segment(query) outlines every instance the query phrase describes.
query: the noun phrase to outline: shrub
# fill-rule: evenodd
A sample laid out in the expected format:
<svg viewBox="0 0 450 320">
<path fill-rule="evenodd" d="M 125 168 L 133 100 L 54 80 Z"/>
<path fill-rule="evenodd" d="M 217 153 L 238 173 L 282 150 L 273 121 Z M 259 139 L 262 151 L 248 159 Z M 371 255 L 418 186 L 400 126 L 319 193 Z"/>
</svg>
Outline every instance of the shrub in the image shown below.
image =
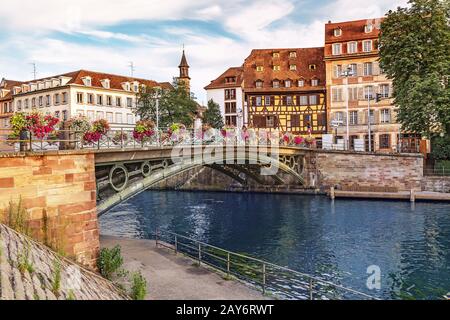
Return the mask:
<svg viewBox="0 0 450 320">
<path fill-rule="evenodd" d="M 112 277 L 120 272 L 122 268 L 123 262 L 123 258 L 121 255 L 121 247 L 118 245 L 111 249 L 105 248 L 101 249 L 99 257 L 97 263 L 99 270 L 103 277 L 112 281 Z"/>
<path fill-rule="evenodd" d="M 141 272 L 136 272 L 132 274 L 132 283 L 130 296 L 131 296 L 133 300 L 144 300 L 147 293 L 147 282 L 145 278 L 143 276 Z"/>
<path fill-rule="evenodd" d="M 52 281 L 52 292 L 57 296 L 59 295 L 59 291 L 61 286 L 61 265 L 60 261 L 56 260 L 55 260 L 53 264 Z"/>
<path fill-rule="evenodd" d="M 31 274 L 34 272 L 34 267 L 32 263 L 29 259 L 29 244 L 27 244 L 24 248 L 22 252 L 18 255 L 17 266 L 20 272 L 23 274 L 27 271 Z"/>
<path fill-rule="evenodd" d="M 7 218 L 6 225 L 7 225 L 14 230 L 25 235 L 30 235 L 30 231 L 27 211 L 23 206 L 21 197 L 18 203 L 16 204 L 10 201 L 9 206 L 7 210 Z"/>
</svg>

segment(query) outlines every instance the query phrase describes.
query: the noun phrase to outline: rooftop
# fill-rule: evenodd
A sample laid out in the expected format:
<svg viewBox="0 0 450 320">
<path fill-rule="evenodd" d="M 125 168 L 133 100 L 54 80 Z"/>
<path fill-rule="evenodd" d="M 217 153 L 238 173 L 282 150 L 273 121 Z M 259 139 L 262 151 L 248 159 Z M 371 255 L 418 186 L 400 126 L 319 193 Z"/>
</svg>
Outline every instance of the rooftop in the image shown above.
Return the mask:
<svg viewBox="0 0 450 320">
<path fill-rule="evenodd" d="M 243 79 L 244 71 L 243 67 L 232 67 L 226 70 L 226 71 L 204 88 L 205 90 L 212 89 L 229 88 L 240 87 L 242 83 Z M 234 78 L 237 80 L 234 82 L 228 82 L 226 81 L 230 78 Z"/>
</svg>

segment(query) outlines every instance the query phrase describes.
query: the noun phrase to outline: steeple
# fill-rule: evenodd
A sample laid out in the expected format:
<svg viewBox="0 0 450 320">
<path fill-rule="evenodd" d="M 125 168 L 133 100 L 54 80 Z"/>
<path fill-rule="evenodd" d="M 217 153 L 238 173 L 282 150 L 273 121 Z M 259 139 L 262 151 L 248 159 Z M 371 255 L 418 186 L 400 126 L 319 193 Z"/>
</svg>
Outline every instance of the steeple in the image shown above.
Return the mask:
<svg viewBox="0 0 450 320">
<path fill-rule="evenodd" d="M 190 68 L 187 62 L 186 56 L 185 54 L 184 45 L 183 47 L 183 51 L 181 61 L 179 67 L 180 72 L 179 77 L 178 79 L 179 83 L 183 83 L 186 87 L 187 91 L 190 92 L 190 84 L 189 69 Z"/>
</svg>

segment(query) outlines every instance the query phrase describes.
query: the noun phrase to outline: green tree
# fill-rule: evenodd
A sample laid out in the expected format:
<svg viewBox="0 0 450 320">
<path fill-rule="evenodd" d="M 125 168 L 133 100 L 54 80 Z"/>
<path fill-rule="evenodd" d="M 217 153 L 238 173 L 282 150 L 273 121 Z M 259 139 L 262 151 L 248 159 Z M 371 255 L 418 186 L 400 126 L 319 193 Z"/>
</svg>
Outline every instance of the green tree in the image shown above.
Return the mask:
<svg viewBox="0 0 450 320">
<path fill-rule="evenodd" d="M 159 113 L 159 127 L 164 128 L 169 126 L 173 123 L 181 123 L 189 127 L 193 125 L 198 106 L 198 105 L 193 96 L 189 94 L 184 85 L 180 83 L 173 83 L 173 88 L 167 89 L 143 87 L 137 95 L 137 101 L 134 112 L 145 120 L 153 120 L 156 124 L 157 114 L 157 109 Z"/>
<path fill-rule="evenodd" d="M 398 120 L 404 131 L 420 134 L 430 138 L 434 135 L 445 132 L 450 122 L 450 94 L 448 86 L 448 78 L 450 74 L 450 31 L 449 22 L 450 2 L 446 0 L 409 0 L 409 8 L 399 8 L 395 11 L 389 11 L 381 25 L 380 46 L 380 65 L 389 78 L 393 80 L 395 104 L 398 109 Z"/>
<path fill-rule="evenodd" d="M 203 118 L 203 122 L 210 125 L 211 127 L 216 128 L 218 129 L 223 127 L 224 125 L 223 118 L 220 111 L 220 106 L 211 99 L 211 100 L 208 101 L 208 107 L 204 114 Z"/>
</svg>

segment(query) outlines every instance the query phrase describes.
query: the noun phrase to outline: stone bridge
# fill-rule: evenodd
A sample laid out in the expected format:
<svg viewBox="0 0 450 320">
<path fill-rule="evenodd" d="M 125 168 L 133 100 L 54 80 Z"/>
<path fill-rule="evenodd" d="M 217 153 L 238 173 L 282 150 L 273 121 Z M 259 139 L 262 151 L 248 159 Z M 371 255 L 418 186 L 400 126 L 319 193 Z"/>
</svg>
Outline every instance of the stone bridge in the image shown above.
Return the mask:
<svg viewBox="0 0 450 320">
<path fill-rule="evenodd" d="M 237 146 L 232 148 L 204 146 L 189 146 L 179 150 L 170 147 L 117 150 L 77 150 L 11 153 L 0 153 L 0 219 L 4 221 L 18 212 L 17 207 L 19 203 L 25 210 L 31 236 L 62 252 L 89 267 L 95 268 L 99 247 L 98 215 L 124 200 L 160 182 L 203 166 L 226 175 L 242 185 L 255 184 L 266 186 L 284 187 L 287 193 L 293 188 L 325 191 L 333 186 L 340 188 L 385 188 L 401 190 L 420 190 L 423 177 L 423 159 L 421 155 L 401 154 L 376 154 L 318 150 L 290 147 L 279 147 L 276 151 L 266 147 Z"/>
</svg>

